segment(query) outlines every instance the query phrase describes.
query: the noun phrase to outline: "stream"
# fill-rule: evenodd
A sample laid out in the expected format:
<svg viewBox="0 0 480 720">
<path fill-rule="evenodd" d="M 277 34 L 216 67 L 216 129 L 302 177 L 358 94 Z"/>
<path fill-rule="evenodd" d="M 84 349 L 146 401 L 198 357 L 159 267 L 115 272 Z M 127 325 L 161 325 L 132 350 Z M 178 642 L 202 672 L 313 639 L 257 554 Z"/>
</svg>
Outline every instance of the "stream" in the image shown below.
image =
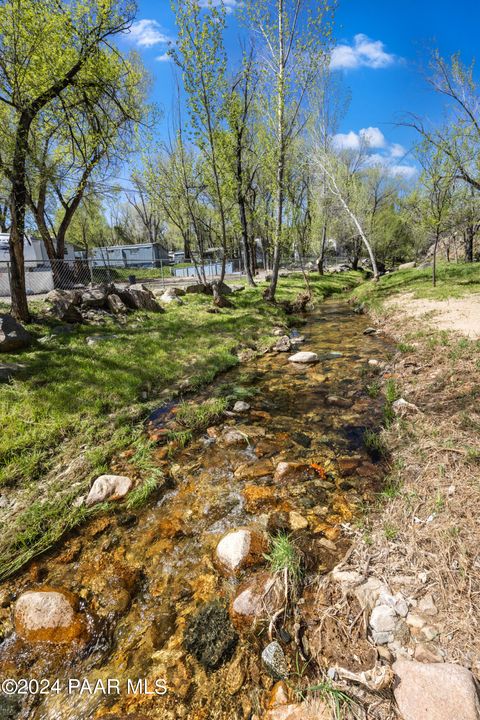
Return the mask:
<svg viewBox="0 0 480 720">
<path fill-rule="evenodd" d="M 368 363 L 369 359 L 386 360 L 392 347 L 380 335 L 364 335 L 369 319 L 355 313 L 345 302 L 329 300 L 318 307 L 298 331 L 306 338 L 300 349 L 318 353 L 319 363 L 302 366 L 288 362 L 289 353 L 266 354 L 221 376 L 195 400 L 207 399 L 225 384 L 253 389 L 248 412 L 229 414 L 169 460 L 159 449 L 157 462 L 170 481 L 162 494 L 139 512 L 123 510 L 96 518 L 1 587 L 1 618 L 11 617 L 14 600 L 24 591 L 41 588 L 61 589 L 77 597 L 84 630 L 74 643 L 27 642 L 11 630 L 0 645 L 0 678 L 45 680 L 45 693 L 31 685 L 8 701 L 0 699 L 0 717 L 42 720 L 85 720 L 89 718 L 148 718 L 204 720 L 246 720 L 254 714 L 261 718 L 274 681 L 261 665 L 261 651 L 268 643 L 268 621 L 219 630 L 236 636 L 218 669 L 206 669 L 184 646 L 184 634 L 193 616 L 209 601 L 227 607 L 240 588 L 269 570 L 265 559 L 233 576 L 220 573 L 214 559 L 216 545 L 225 533 L 235 528 L 254 527 L 263 532 L 289 531 L 304 560 L 305 579 L 295 614 L 307 613 L 318 577 L 338 563 L 349 547 L 343 524 L 353 522 L 364 504 L 373 501 L 386 471 L 382 460 L 364 446 L 365 429 L 378 430 L 382 420 L 382 399 L 366 389 L 378 372 Z M 292 612 L 274 631 L 292 668 L 299 662 Z M 279 462 L 296 463 L 283 481 L 274 474 Z"/>
</svg>

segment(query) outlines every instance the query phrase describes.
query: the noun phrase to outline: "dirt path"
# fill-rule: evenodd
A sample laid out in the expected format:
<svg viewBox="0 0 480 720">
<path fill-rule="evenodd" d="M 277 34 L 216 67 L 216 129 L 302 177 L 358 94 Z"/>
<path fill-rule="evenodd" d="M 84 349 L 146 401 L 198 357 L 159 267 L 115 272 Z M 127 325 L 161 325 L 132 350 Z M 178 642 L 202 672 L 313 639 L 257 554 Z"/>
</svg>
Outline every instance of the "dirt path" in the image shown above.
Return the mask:
<svg viewBox="0 0 480 720">
<path fill-rule="evenodd" d="M 401 308 L 403 314 L 410 317 L 427 319 L 436 328 L 456 331 L 472 339 L 480 338 L 480 295 L 472 295 L 462 298 L 454 298 L 446 300 L 415 299 L 413 293 L 404 293 L 385 303 L 388 309 L 394 309 Z"/>
</svg>

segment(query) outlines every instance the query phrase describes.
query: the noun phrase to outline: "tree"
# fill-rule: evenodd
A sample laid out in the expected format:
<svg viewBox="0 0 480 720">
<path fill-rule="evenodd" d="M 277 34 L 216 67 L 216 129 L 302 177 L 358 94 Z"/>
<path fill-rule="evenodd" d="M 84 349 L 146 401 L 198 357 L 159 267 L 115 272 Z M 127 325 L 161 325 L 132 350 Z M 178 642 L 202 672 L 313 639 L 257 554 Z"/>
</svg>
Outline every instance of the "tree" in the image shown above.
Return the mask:
<svg viewBox="0 0 480 720">
<path fill-rule="evenodd" d="M 253 145 L 253 127 L 252 118 L 254 110 L 255 96 L 255 87 L 258 80 L 254 62 L 253 47 L 248 55 L 244 54 L 243 67 L 234 80 L 228 103 L 228 122 L 230 133 L 226 136 L 229 146 L 228 151 L 230 170 L 234 180 L 236 201 L 238 206 L 243 252 L 248 283 L 255 287 L 253 260 L 254 249 L 251 225 L 248 221 L 248 194 L 251 190 L 256 168 L 252 157 Z"/>
<path fill-rule="evenodd" d="M 82 199 L 82 201 L 69 226 L 66 235 L 66 242 L 82 249 L 88 258 L 92 247 L 100 247 L 108 244 L 107 239 L 110 230 L 104 214 L 104 210 L 96 192 L 95 191 L 89 192 L 88 188 Z"/>
<path fill-rule="evenodd" d="M 58 100 L 68 106 L 70 91 L 87 98 L 97 95 L 100 87 L 110 95 L 112 102 L 118 101 L 118 52 L 110 44 L 111 39 L 128 29 L 134 17 L 135 5 L 129 0 L 33 0 L 4 0 L 0 6 L 0 118 L 5 129 L 5 136 L 0 157 L 1 170 L 11 184 L 10 281 L 12 300 L 12 313 L 18 320 L 29 321 L 29 313 L 25 287 L 24 255 L 25 218 L 27 206 L 27 165 L 29 154 L 29 143 L 32 127 L 42 113 Z"/>
<path fill-rule="evenodd" d="M 372 267 L 374 279 L 378 280 L 379 274 L 376 260 L 372 245 L 367 236 L 369 225 L 366 221 L 368 217 L 368 202 L 365 184 L 362 181 L 361 171 L 365 157 L 366 144 L 363 144 L 358 152 L 353 153 L 346 151 L 335 152 L 331 149 L 325 150 L 321 145 L 317 146 L 315 153 L 315 159 L 318 175 L 318 182 L 325 182 L 332 197 L 345 214 L 354 231 L 353 238 L 359 237 L 367 250 Z M 358 263 L 358 257 L 354 266 Z"/>
<path fill-rule="evenodd" d="M 179 35 L 176 48 L 172 52 L 173 59 L 181 69 L 194 141 L 204 157 L 212 178 L 214 200 L 220 221 L 220 238 L 222 249 L 222 258 L 221 281 L 224 277 L 228 242 L 226 209 L 222 187 L 224 181 L 219 146 L 222 127 L 225 119 L 226 79 L 226 55 L 223 43 L 223 34 L 226 22 L 226 8 L 223 2 L 216 4 L 210 2 L 207 8 L 203 8 L 197 0 L 182 0 L 174 4 Z"/>
<path fill-rule="evenodd" d="M 67 98 L 57 99 L 51 103 L 48 109 L 39 115 L 31 130 L 29 160 L 27 167 L 27 202 L 34 217 L 55 274 L 58 260 L 63 261 L 65 250 L 65 239 L 68 228 L 81 203 L 89 182 L 93 180 L 99 184 L 128 157 L 135 140 L 135 129 L 138 124 L 146 121 L 148 108 L 145 103 L 145 72 L 135 56 L 127 59 L 118 58 L 116 97 L 113 102 L 107 87 L 98 86 L 96 94 L 78 94 L 73 87 Z"/>
<path fill-rule="evenodd" d="M 450 228 L 450 216 L 452 195 L 456 168 L 452 166 L 448 157 L 440 150 L 431 145 L 428 141 L 424 141 L 417 151 L 417 157 L 422 167 L 421 182 L 424 192 L 424 198 L 423 221 L 428 231 L 433 237 L 433 263 L 432 276 L 433 286 L 435 286 L 437 278 L 436 274 L 437 256 L 438 245 L 442 234 Z"/>
<path fill-rule="evenodd" d="M 273 178 L 276 217 L 273 241 L 273 264 L 271 281 L 265 298 L 274 301 L 280 264 L 284 214 L 286 166 L 292 143 L 302 126 L 302 111 L 305 107 L 307 96 L 328 56 L 330 29 L 328 21 L 330 6 L 326 0 L 315 4 L 316 11 L 311 13 L 311 4 L 306 0 L 246 0 L 245 7 L 250 26 L 262 39 L 266 56 L 263 60 L 264 86 L 264 103 L 271 108 L 272 131 L 274 151 L 273 156 L 275 167 Z"/>
<path fill-rule="evenodd" d="M 127 199 L 134 210 L 141 223 L 145 240 L 150 243 L 157 243 L 163 241 L 165 238 L 164 220 L 161 212 L 154 199 L 148 192 L 145 181 L 136 174 L 134 174 L 132 180 L 135 189 L 133 193 L 127 193 Z"/>
</svg>

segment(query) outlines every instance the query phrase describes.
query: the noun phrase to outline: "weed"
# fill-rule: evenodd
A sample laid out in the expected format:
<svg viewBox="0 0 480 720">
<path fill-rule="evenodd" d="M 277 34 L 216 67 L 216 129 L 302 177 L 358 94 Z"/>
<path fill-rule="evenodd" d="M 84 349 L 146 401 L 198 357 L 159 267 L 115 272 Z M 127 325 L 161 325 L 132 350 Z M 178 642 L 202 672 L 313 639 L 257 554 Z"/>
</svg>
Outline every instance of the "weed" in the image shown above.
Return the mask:
<svg viewBox="0 0 480 720">
<path fill-rule="evenodd" d="M 273 573 L 281 573 L 287 576 L 290 587 L 296 590 L 299 585 L 303 574 L 301 556 L 290 536 L 284 533 L 280 533 L 270 539 L 270 553 L 264 557 L 268 562 Z"/>
<path fill-rule="evenodd" d="M 385 443 L 380 434 L 370 429 L 366 429 L 363 435 L 363 442 L 366 449 L 369 453 L 374 459 L 382 457 L 387 454 L 387 449 Z"/>
<path fill-rule="evenodd" d="M 393 524 L 386 522 L 383 527 L 385 538 L 390 541 L 393 541 L 397 539 L 398 535 L 398 529 Z"/>
<path fill-rule="evenodd" d="M 301 690 L 297 690 L 297 693 L 304 702 L 310 693 L 314 693 L 318 695 L 319 699 L 328 704 L 332 711 L 334 720 L 344 720 L 346 714 L 353 704 L 353 700 L 343 691 L 335 687 L 332 681 L 327 679 Z M 308 701 L 314 705 L 315 701 L 313 698 Z"/>
<path fill-rule="evenodd" d="M 397 347 L 399 351 L 399 352 L 407 354 L 407 353 L 411 353 L 415 352 L 415 348 L 413 345 L 406 343 L 399 343 Z"/>
<path fill-rule="evenodd" d="M 392 500 L 400 494 L 401 490 L 400 484 L 397 478 L 391 476 L 387 476 L 384 486 L 379 494 L 380 499 L 387 500 Z"/>
<path fill-rule="evenodd" d="M 373 399 L 377 398 L 380 393 L 381 386 L 379 381 L 375 380 L 368 385 L 366 387 L 367 394 Z"/>
</svg>

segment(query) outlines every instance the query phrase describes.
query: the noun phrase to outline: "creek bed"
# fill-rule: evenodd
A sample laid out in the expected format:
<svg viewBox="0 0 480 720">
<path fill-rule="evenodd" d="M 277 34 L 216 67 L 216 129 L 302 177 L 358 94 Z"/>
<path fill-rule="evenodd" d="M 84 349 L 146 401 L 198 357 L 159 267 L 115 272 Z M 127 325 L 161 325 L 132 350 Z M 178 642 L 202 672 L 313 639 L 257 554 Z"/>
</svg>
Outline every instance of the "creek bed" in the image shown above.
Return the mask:
<svg viewBox="0 0 480 720">
<path fill-rule="evenodd" d="M 382 401 L 366 392 L 373 375 L 368 359 L 386 360 L 390 347 L 383 337 L 362 334 L 369 323 L 343 302 L 326 301 L 300 330 L 306 340 L 300 349 L 318 353 L 320 362 L 304 367 L 288 362 L 289 353 L 269 354 L 227 373 L 199 397 L 210 397 L 223 385 L 250 387 L 255 392 L 248 400 L 252 410 L 226 419 L 196 439 L 170 461 L 159 457 L 159 465 L 171 478 L 171 487 L 155 502 L 139 513 L 121 512 L 97 519 L 65 540 L 61 547 L 37 560 L 13 580 L 3 583 L 3 618 L 11 611 L 10 606 L 20 592 L 46 586 L 76 593 L 89 625 L 89 641 L 81 645 L 28 644 L 11 632 L 0 646 L 0 677 L 59 678 L 59 691 L 13 698 L 11 717 L 45 720 L 77 720 L 91 718 L 234 719 L 261 717 L 273 681 L 261 666 L 260 655 L 267 642 L 267 622 L 250 632 L 240 632 L 237 644 L 217 671 L 207 671 L 184 647 L 185 626 L 203 604 L 215 600 L 227 606 L 240 584 L 259 570 L 247 569 L 237 577 L 223 577 L 212 562 L 217 541 L 229 530 L 245 526 L 271 530 L 283 518 L 300 517 L 304 526 L 291 534 L 303 556 L 305 568 L 304 604 L 314 602 L 315 581 L 341 559 L 349 544 L 341 524 L 351 522 L 380 487 L 384 473 L 382 462 L 368 453 L 362 441 L 365 429 L 378 430 L 382 419 Z M 278 462 L 302 463 L 313 470 L 307 479 L 301 475 L 281 484 L 273 479 Z M 298 659 L 291 616 L 284 620 L 284 649 L 292 668 Z M 247 440 L 238 444 L 226 444 L 225 434 L 237 428 Z M 67 678 L 88 679 L 84 693 L 76 686 L 68 692 Z M 131 692 L 138 679 L 147 680 L 138 693 Z M 107 679 L 119 681 L 120 693 L 115 682 L 107 693 Z M 158 680 L 165 679 L 169 692 L 163 693 Z"/>
</svg>

